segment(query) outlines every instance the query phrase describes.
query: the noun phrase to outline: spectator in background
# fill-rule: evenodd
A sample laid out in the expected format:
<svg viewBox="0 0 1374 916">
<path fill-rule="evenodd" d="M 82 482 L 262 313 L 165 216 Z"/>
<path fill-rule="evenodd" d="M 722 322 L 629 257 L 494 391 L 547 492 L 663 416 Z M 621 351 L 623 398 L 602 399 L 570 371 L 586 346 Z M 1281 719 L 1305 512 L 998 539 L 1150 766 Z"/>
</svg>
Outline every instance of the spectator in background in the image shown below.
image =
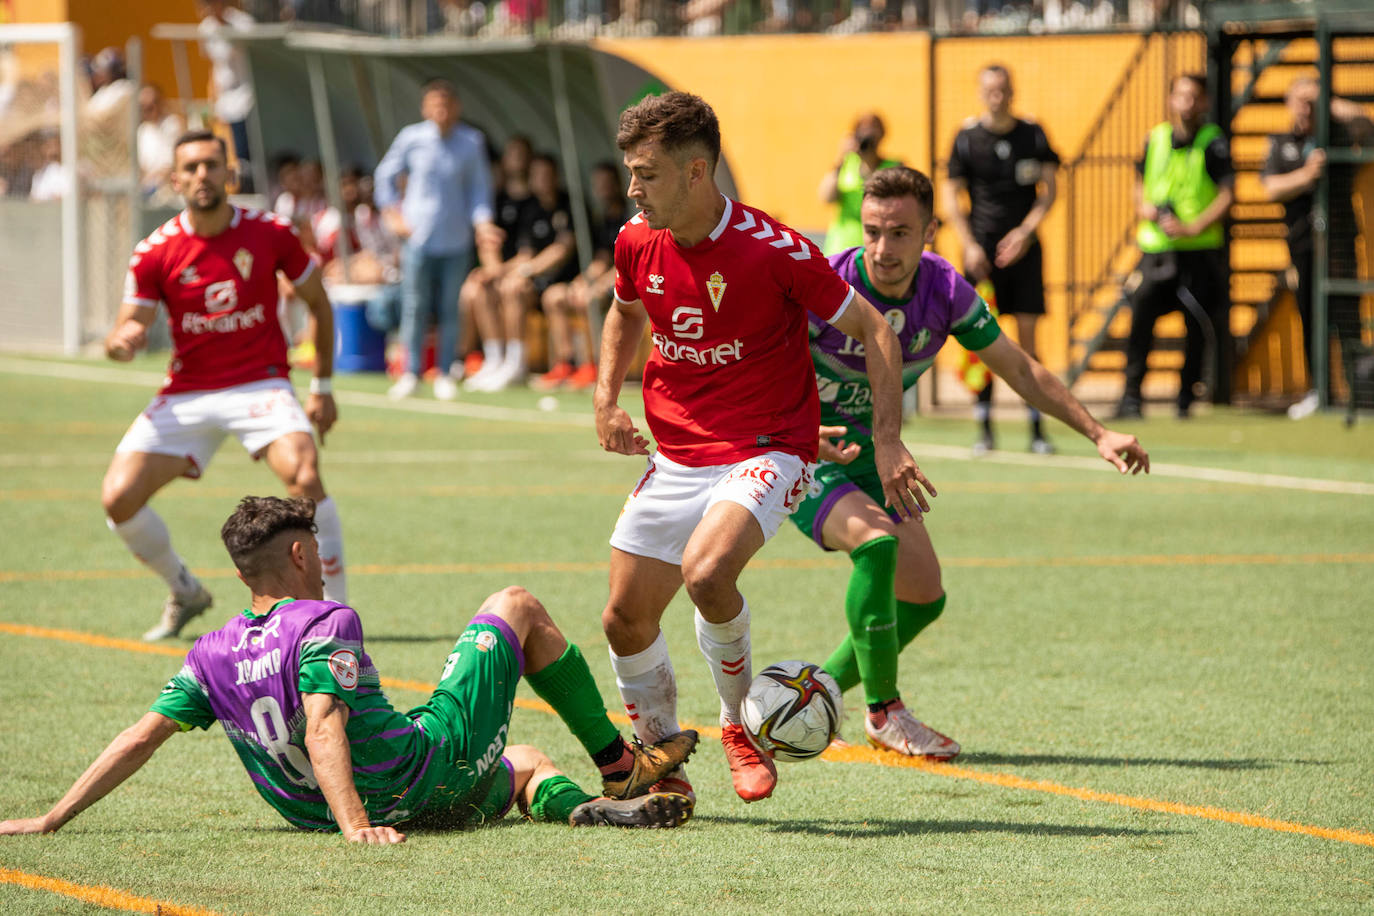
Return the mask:
<svg viewBox="0 0 1374 916">
<path fill-rule="evenodd" d="M 597 372 L 591 328 L 593 320 L 592 305 L 611 296 L 615 277 L 613 259 L 615 239 L 628 217 L 626 199 L 621 188 L 620 174 L 614 162 L 604 161 L 593 167 L 590 186 L 598 208 L 598 217 L 592 224 L 592 259 L 584 270 L 567 283 L 554 283 L 543 292 L 542 305 L 549 323 L 553 366 L 535 385 L 544 391 L 564 387 L 574 390 L 583 390 L 595 385 Z M 582 319 L 582 327 L 577 327 L 574 321 Z"/>
<path fill-rule="evenodd" d="M 255 102 L 246 53 L 232 39 L 232 32 L 251 30 L 255 22 L 252 16 L 222 0 L 198 0 L 202 54 L 211 61 L 211 87 L 215 117 L 229 127 L 232 139 L 234 156 L 239 160 L 238 171 L 241 191 L 249 187 L 251 173 L 246 162 L 251 158 L 247 121 Z"/>
<path fill-rule="evenodd" d="M 1320 405 L 1316 379 L 1310 369 L 1314 346 L 1326 346 L 1330 334 L 1313 329 L 1313 291 L 1314 267 L 1313 208 L 1316 188 L 1323 174 L 1329 175 L 1328 216 L 1328 268 L 1333 276 L 1353 277 L 1356 268 L 1355 241 L 1358 229 L 1352 204 L 1356 166 L 1343 164 L 1327 168 L 1326 151 L 1316 145 L 1315 115 L 1321 87 L 1313 77 L 1300 77 L 1289 86 L 1284 99 L 1292 121 L 1289 132 L 1270 136 L 1268 154 L 1261 171 L 1261 181 L 1269 199 L 1284 203 L 1288 248 L 1297 279 L 1295 298 L 1303 333 L 1304 353 L 1308 361 L 1312 389 L 1288 410 L 1291 419 L 1302 419 L 1312 414 Z M 1367 144 L 1374 133 L 1374 125 L 1361 105 L 1347 99 L 1331 98 L 1330 145 L 1336 148 Z M 1328 295 L 1328 329 L 1335 329 L 1342 339 L 1360 341 L 1359 296 Z"/>
<path fill-rule="evenodd" d="M 517 232 L 517 253 L 499 283 L 500 322 L 505 344 L 503 359 L 493 371 L 484 370 L 474 379 L 473 390 L 500 391 L 524 379 L 529 367 L 524 345 L 525 316 L 540 300 L 541 295 L 553 284 L 570 282 L 577 275 L 576 248 L 569 194 L 560 185 L 557 162 L 550 155 L 538 154 L 530 160 L 529 181 L 531 197 L 522 209 L 522 217 Z"/>
<path fill-rule="evenodd" d="M 366 303 L 366 314 L 369 325 L 386 335 L 399 329 L 401 312 L 401 241 L 388 227 L 373 204 L 370 176 L 355 164 L 342 168 L 340 179 L 340 197 L 344 207 L 344 215 L 331 206 L 314 220 L 313 229 L 327 284 L 347 283 L 378 287 L 378 293 Z M 346 258 L 339 240 L 346 228 L 348 242 Z"/>
<path fill-rule="evenodd" d="M 1006 67 L 992 63 L 979 73 L 980 97 L 986 110 L 978 117 L 968 119 L 954 140 L 944 192 L 945 208 L 963 248 L 963 272 L 972 285 L 990 283 L 992 291 L 980 290 L 985 299 L 995 301 L 996 313 L 1015 315 L 1018 345 L 1037 360 L 1036 323 L 1046 311 L 1043 276 L 1043 255 L 1036 231 L 1055 200 L 1058 157 L 1038 123 L 1011 115 L 1012 83 Z M 995 447 L 991 417 L 993 385 L 990 374 L 976 397 L 975 416 L 982 428 L 974 447 L 975 454 L 984 454 Z M 1039 409 L 1028 407 L 1031 429 L 1030 452 L 1050 455 L 1055 449 L 1044 436 Z M 966 214 L 962 207 L 960 194 L 966 192 L 970 203 Z"/>
<path fill-rule="evenodd" d="M 460 297 L 465 327 L 470 322 L 482 339 L 481 371 L 470 373 L 464 384 L 466 390 L 479 390 L 502 365 L 505 353 L 503 343 L 505 338 L 500 319 L 499 284 L 519 252 L 519 232 L 524 210 L 530 201 L 529 170 L 533 153 L 530 140 L 522 135 L 513 135 L 504 145 L 497 170 L 500 178 L 495 207 L 496 226 L 500 232 L 491 236 L 483 250 L 479 249 L 480 265 L 473 269 L 464 282 Z"/>
<path fill-rule="evenodd" d="M 480 251 L 485 239 L 497 237 L 492 214 L 491 179 L 485 139 L 479 130 L 460 122 L 461 104 L 454 86 L 446 80 L 432 79 L 422 86 L 421 113 L 424 121 L 402 128 L 376 169 L 374 193 L 394 232 L 403 240 L 401 336 L 409 351 L 406 370 L 388 392 L 392 398 L 406 398 L 415 392 L 423 365 L 423 346 L 426 317 L 437 314 L 436 376 L 433 389 L 437 398 L 448 400 L 458 395 L 453 375 L 457 343 L 459 290 L 471 263 L 474 246 Z M 401 198 L 398 182 L 404 174 L 407 185 Z"/>
<path fill-rule="evenodd" d="M 822 179 L 818 192 L 823 202 L 839 205 L 826 236 L 823 251 L 827 255 L 864 244 L 859 215 L 864 183 L 878 169 L 899 165 L 900 161 L 884 157 L 879 149 L 885 136 L 885 124 L 875 111 L 860 116 L 855 123 L 853 130 L 841 143 L 839 160 Z"/>
<path fill-rule="evenodd" d="M 277 152 L 272 158 L 270 172 L 272 185 L 269 190 L 269 198 L 272 202 L 272 210 L 279 215 L 289 216 L 295 210 L 295 200 L 301 193 L 302 189 L 300 173 L 301 158 L 299 154 L 291 150 Z"/>
<path fill-rule="evenodd" d="M 141 178 L 141 189 L 146 199 L 175 205 L 177 199 L 168 182 L 173 164 L 173 148 L 176 140 L 185 130 L 185 121 L 181 116 L 169 110 L 163 92 L 157 84 L 147 83 L 140 88 L 138 98 L 140 122 L 137 129 L 137 152 Z"/>
<path fill-rule="evenodd" d="M 1142 417 L 1142 388 L 1157 317 L 1181 308 L 1188 330 L 1177 401 L 1178 417 L 1188 417 L 1210 339 L 1215 353 L 1213 402 L 1228 402 L 1230 374 L 1229 291 L 1227 287 L 1226 239 L 1223 220 L 1234 197 L 1234 176 L 1229 147 L 1220 127 L 1206 121 L 1209 106 L 1205 77 L 1189 73 L 1173 80 L 1168 103 L 1171 119 L 1154 127 L 1149 134 L 1134 187 L 1135 204 L 1140 220 L 1136 238 L 1142 254 L 1138 270 L 1141 282 L 1130 295 L 1132 314 L 1125 372 L 1125 390 L 1117 411 L 1118 418 Z"/>
<path fill-rule="evenodd" d="M 40 132 L 41 164 L 32 175 L 29 191 L 30 200 L 44 201 L 61 199 L 69 190 L 67 179 L 62 169 L 61 152 L 61 139 L 57 129 L 49 128 Z"/>
</svg>

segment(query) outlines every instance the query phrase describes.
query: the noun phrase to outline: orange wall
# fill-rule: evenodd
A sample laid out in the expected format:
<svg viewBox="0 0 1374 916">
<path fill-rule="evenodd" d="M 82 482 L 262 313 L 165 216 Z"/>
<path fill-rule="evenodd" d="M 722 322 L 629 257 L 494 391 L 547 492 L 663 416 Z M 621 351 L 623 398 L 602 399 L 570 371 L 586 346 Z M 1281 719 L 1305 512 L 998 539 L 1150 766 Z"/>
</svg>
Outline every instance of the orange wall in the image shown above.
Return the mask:
<svg viewBox="0 0 1374 916">
<path fill-rule="evenodd" d="M 145 80 L 159 84 L 168 96 L 176 96 L 176 83 L 170 42 L 151 38 L 151 27 L 159 23 L 192 23 L 196 21 L 194 0 L 142 0 L 117 4 L 104 0 L 66 0 L 70 19 L 80 25 L 84 34 L 84 47 L 88 55 L 108 46 L 123 47 L 130 37 L 137 36 L 142 38 Z M 194 97 L 204 97 L 208 70 L 196 47 L 191 46 L 188 55 L 191 66 Z"/>
<path fill-rule="evenodd" d="M 143 40 L 144 70 L 146 79 L 160 84 L 168 95 L 175 95 L 175 78 L 170 42 L 151 38 L 151 26 L 162 22 L 191 23 L 196 21 L 194 0 L 141 0 L 118 4 L 105 0 L 12 0 L 16 23 L 33 23 L 71 21 L 80 26 L 82 33 L 82 54 L 90 55 L 107 46 L 118 46 L 122 51 L 129 38 L 136 36 Z M 188 55 L 192 73 L 194 96 L 205 96 L 208 69 L 196 48 L 191 46 Z M 34 52 L 25 55 L 21 46 L 21 61 L 28 63 Z M 42 66 L 50 66 L 44 56 Z"/>
<path fill-rule="evenodd" d="M 724 150 L 743 199 L 801 230 L 816 231 L 829 223 L 830 211 L 815 193 L 822 177 L 834 164 L 841 139 L 848 134 L 857 113 L 876 109 L 889 125 L 885 153 L 926 168 L 929 161 L 927 110 L 929 39 L 924 33 L 852 36 L 843 40 L 821 36 L 737 37 L 708 40 L 663 39 L 600 41 L 596 46 L 636 63 L 673 88 L 700 94 L 713 106 L 721 122 Z"/>
</svg>

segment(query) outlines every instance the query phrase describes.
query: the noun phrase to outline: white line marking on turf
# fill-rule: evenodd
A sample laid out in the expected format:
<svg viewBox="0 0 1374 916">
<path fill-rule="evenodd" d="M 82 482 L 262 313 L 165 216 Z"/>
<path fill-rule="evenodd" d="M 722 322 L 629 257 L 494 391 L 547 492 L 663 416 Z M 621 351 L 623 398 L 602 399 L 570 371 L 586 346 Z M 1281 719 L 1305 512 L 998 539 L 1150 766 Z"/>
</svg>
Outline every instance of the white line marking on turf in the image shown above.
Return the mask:
<svg viewBox="0 0 1374 916">
<path fill-rule="evenodd" d="M 523 422 L 541 425 L 555 424 L 589 429 L 594 426 L 591 414 L 575 414 L 459 402 L 447 402 L 410 399 L 399 402 L 380 394 L 335 390 L 335 399 L 340 404 L 369 408 L 512 422 Z M 118 370 L 99 367 L 0 357 L 0 372 L 81 381 L 87 381 L 155 388 L 161 385 L 164 375 L 134 370 Z"/>
<path fill-rule="evenodd" d="M 1152 476 L 1173 477 L 1241 485 L 1352 495 L 1374 495 L 1374 484 L 1357 482 L 1240 471 L 1194 466 L 1152 462 L 1150 472 Z M 1116 469 L 1100 458 L 1055 455 L 1045 456 L 993 452 L 974 459 L 970 448 L 931 444 L 911 446 L 917 460 L 926 455 L 942 458 L 1035 467 L 1049 466 L 1110 472 L 1120 475 Z"/>
<path fill-rule="evenodd" d="M 585 414 L 573 414 L 475 404 L 418 400 L 392 401 L 384 395 L 337 390 L 335 397 L 340 403 L 362 407 L 535 424 L 555 424 L 590 429 L 594 418 Z M 1218 482 L 1229 484 L 1347 495 L 1374 496 L 1374 484 L 1162 463 L 1152 463 L 1151 475 Z M 119 370 L 38 360 L 0 357 L 0 372 L 150 387 L 162 384 L 162 375 L 134 370 Z M 1042 467 L 1046 466 L 1116 472 L 1114 468 L 1099 458 L 1072 456 L 1037 456 L 996 452 L 974 459 L 969 448 L 929 444 L 913 448 L 918 459 L 924 455 L 954 460 Z"/>
<path fill-rule="evenodd" d="M 494 450 L 490 449 L 450 450 L 380 451 L 376 452 L 336 451 L 331 449 L 324 452 L 329 465 L 374 465 L 528 462 L 546 462 L 550 459 L 548 451 L 532 450 Z M 111 456 L 109 452 L 70 455 L 56 454 L 0 454 L 0 468 L 102 466 L 109 463 Z M 612 461 L 620 457 L 597 449 L 577 449 L 558 452 L 560 460 Z"/>
</svg>

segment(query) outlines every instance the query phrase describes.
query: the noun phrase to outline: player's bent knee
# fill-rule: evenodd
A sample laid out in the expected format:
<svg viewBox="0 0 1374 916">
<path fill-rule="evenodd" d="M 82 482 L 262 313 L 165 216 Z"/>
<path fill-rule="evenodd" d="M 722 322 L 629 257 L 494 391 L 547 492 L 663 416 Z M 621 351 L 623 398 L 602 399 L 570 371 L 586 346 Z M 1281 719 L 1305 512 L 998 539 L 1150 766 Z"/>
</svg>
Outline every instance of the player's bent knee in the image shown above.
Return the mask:
<svg viewBox="0 0 1374 916">
<path fill-rule="evenodd" d="M 690 597 L 699 607 L 717 604 L 726 601 L 737 592 L 736 580 L 729 567 L 720 557 L 708 555 L 689 559 L 685 557 L 682 569 L 684 585 Z"/>
<path fill-rule="evenodd" d="M 484 603 L 480 612 L 497 616 L 508 622 L 523 640 L 530 631 L 537 627 L 552 625 L 552 621 L 542 603 L 530 592 L 519 586 L 511 585 L 489 597 Z"/>
</svg>

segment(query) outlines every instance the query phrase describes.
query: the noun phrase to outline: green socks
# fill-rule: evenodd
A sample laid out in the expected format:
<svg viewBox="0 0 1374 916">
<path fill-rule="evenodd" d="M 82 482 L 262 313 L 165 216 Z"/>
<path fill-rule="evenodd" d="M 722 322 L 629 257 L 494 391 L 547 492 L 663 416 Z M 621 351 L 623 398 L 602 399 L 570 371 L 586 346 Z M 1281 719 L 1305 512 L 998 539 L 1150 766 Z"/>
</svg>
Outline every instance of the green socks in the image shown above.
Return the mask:
<svg viewBox="0 0 1374 916">
<path fill-rule="evenodd" d="M 895 601 L 896 631 L 896 649 L 892 656 L 891 675 L 884 680 L 881 671 L 876 684 L 865 675 L 859 653 L 866 650 L 870 653 L 868 665 L 871 672 L 873 663 L 871 646 L 866 645 L 861 649 L 854 636 L 856 632 L 869 635 L 855 625 L 855 598 L 864 594 L 873 573 L 869 563 L 859 560 L 872 558 L 866 551 L 871 545 L 891 542 L 892 564 L 889 568 L 886 594 L 891 597 L 893 577 L 895 573 L 896 538 L 886 537 L 862 545 L 852 554 L 855 564 L 846 598 L 846 616 L 850 623 L 850 633 L 823 665 L 824 670 L 835 678 L 842 691 L 847 691 L 862 682 L 865 686 L 866 702 L 880 702 L 897 696 L 896 681 L 896 655 L 922 631 L 940 616 L 946 604 L 947 596 L 942 594 L 936 601 L 925 603 Z M 875 695 L 875 688 L 892 691 L 886 696 Z"/>
<path fill-rule="evenodd" d="M 529 814 L 532 820 L 568 824 L 570 815 L 575 808 L 597 796 L 588 795 L 569 778 L 561 774 L 546 778 L 536 786 L 533 799 L 530 805 Z"/>
<path fill-rule="evenodd" d="M 526 674 L 526 680 L 537 695 L 551 706 L 591 756 L 605 749 L 620 737 L 618 729 L 608 718 L 604 702 L 583 655 L 575 644 L 569 643 L 565 651 L 557 660 L 538 671 Z"/>
<path fill-rule="evenodd" d="M 899 540 L 893 536 L 884 536 L 862 544 L 851 553 L 853 567 L 845 599 L 845 610 L 850 632 L 847 642 L 851 650 L 858 679 L 862 681 L 868 702 L 880 702 L 897 696 L 897 659 L 899 648 L 897 635 L 894 584 Z"/>
</svg>

